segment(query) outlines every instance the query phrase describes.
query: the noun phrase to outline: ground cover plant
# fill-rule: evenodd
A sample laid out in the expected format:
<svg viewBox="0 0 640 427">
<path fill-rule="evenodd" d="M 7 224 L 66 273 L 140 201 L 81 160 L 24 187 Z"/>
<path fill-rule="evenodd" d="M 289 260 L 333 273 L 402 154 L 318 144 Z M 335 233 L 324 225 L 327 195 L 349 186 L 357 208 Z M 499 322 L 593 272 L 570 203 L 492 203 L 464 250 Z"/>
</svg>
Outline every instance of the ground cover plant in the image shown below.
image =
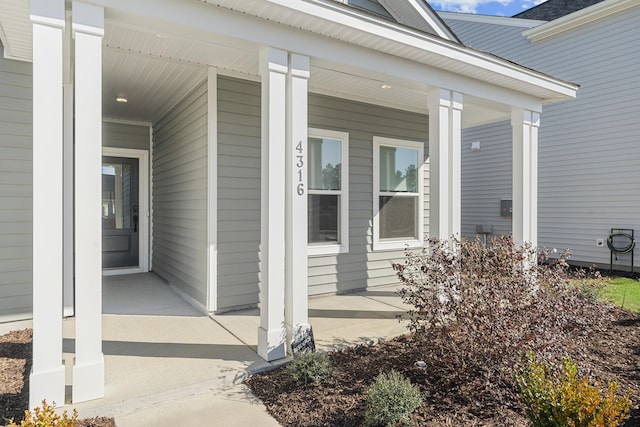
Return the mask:
<svg viewBox="0 0 640 427">
<path fill-rule="evenodd" d="M 361 426 L 365 421 L 369 389 L 379 374 L 396 371 L 417 386 L 425 400 L 411 415 L 412 423 L 423 426 L 530 426 L 524 406 L 519 398 L 515 372 L 521 366 L 521 355 L 530 349 L 542 363 L 561 363 L 567 354 L 580 366 L 593 386 L 597 380 L 618 382 L 621 390 L 632 390 L 632 406 L 624 426 L 640 426 L 640 415 L 637 404 L 640 398 L 640 317 L 628 311 L 617 309 L 594 298 L 598 280 L 589 279 L 583 274 L 571 275 L 564 254 L 554 254 L 555 260 L 548 259 L 547 253 L 534 254 L 529 248 L 517 250 L 509 239 L 501 239 L 487 249 L 472 242 L 430 242 L 431 251 L 419 254 L 408 252 L 405 261 L 394 266 L 403 284 L 402 297 L 414 307 L 409 317 L 410 333 L 375 345 L 361 345 L 328 353 L 334 372 L 332 377 L 317 383 L 304 385 L 293 380 L 286 368 L 254 376 L 247 383 L 274 417 L 284 426 Z"/>
<path fill-rule="evenodd" d="M 374 427 L 381 426 L 393 426 L 398 424 L 409 425 L 413 425 L 411 415 L 415 409 L 419 407 L 423 401 L 423 397 L 418 386 L 412 384 L 410 380 L 393 369 L 388 373 L 384 372 L 378 375 L 372 384 L 367 390 L 367 408 L 365 413 L 364 422 L 365 425 Z"/>
<path fill-rule="evenodd" d="M 601 383 L 590 384 L 588 377 L 580 377 L 578 373 L 578 366 L 569 356 L 565 356 L 560 367 L 547 364 L 538 361 L 533 353 L 529 352 L 516 374 L 516 382 L 521 400 L 533 427 L 596 427 L 600 426 L 615 427 L 621 424 L 627 417 L 631 404 L 629 391 L 625 394 L 619 394 L 619 384 L 614 381 L 608 383 L 604 390 Z"/>
</svg>

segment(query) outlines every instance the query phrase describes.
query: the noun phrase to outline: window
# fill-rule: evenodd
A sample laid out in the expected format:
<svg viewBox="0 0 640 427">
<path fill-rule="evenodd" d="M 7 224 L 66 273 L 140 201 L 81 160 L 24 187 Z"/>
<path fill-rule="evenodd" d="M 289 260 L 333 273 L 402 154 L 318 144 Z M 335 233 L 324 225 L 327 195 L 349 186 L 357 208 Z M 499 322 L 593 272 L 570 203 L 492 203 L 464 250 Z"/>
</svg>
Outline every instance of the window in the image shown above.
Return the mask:
<svg viewBox="0 0 640 427">
<path fill-rule="evenodd" d="M 373 137 L 373 192 L 374 234 L 373 245 L 374 250 L 401 249 L 407 247 L 423 247 L 423 182 L 424 147 L 423 143 L 379 137 Z"/>
<path fill-rule="evenodd" d="M 321 255 L 348 252 L 348 133 L 316 129 L 309 129 L 308 150 L 308 170 L 308 254 L 313 255 Z"/>
</svg>

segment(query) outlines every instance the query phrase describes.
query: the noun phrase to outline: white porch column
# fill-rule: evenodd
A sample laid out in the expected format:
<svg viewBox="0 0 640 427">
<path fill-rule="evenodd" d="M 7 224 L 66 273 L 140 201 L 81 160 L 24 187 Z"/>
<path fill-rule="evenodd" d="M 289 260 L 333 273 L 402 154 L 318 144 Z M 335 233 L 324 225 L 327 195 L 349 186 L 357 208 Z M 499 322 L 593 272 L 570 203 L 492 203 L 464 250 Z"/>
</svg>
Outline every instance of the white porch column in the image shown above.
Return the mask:
<svg viewBox="0 0 640 427">
<path fill-rule="evenodd" d="M 63 0 L 30 0 L 30 16 L 33 27 L 33 363 L 30 377 L 29 408 L 41 405 L 41 399 L 46 399 L 50 404 L 65 405 L 65 371 L 62 361 L 63 252 L 63 33 L 65 25 L 65 6 Z"/>
<path fill-rule="evenodd" d="M 291 53 L 289 72 L 287 76 L 287 130 L 286 159 L 287 163 L 286 206 L 286 267 L 285 314 L 287 330 L 290 334 L 294 325 L 308 323 L 307 250 L 308 233 L 307 220 L 307 168 L 306 164 L 307 160 L 308 119 L 307 114 L 308 81 L 310 74 L 310 64 L 309 57 Z"/>
<path fill-rule="evenodd" d="M 101 191 L 102 139 L 102 42 L 104 23 L 103 8 L 74 1 L 72 7 L 72 26 L 75 43 L 75 156 L 76 163 L 75 186 L 76 259 L 75 264 L 76 296 L 76 334 L 72 397 L 74 403 L 104 397 L 104 361 L 102 351 L 102 254 Z"/>
<path fill-rule="evenodd" d="M 528 242 L 535 246 L 537 245 L 537 207 L 538 185 L 537 181 L 538 167 L 538 137 L 540 122 L 540 113 L 514 108 L 512 112 L 513 147 L 513 161 L 512 230 L 514 242 L 518 245 Z"/>
<path fill-rule="evenodd" d="M 284 51 L 267 47 L 263 49 L 260 55 L 260 70 L 262 78 L 261 173 L 261 272 L 260 295 L 260 325 L 258 333 L 258 354 L 267 361 L 274 360 L 285 357 L 286 347 L 286 332 L 284 324 L 285 264 L 285 195 L 286 83 L 286 78 L 288 71 L 288 54 Z"/>
<path fill-rule="evenodd" d="M 429 147 L 430 169 L 430 217 L 429 236 L 443 239 L 447 239 L 453 236 L 460 237 L 461 227 L 461 115 L 463 107 L 463 99 L 462 94 L 443 89 L 435 89 L 428 94 L 429 120 Z"/>
<path fill-rule="evenodd" d="M 73 138 L 74 118 L 73 79 L 72 44 L 71 31 L 66 31 L 64 38 L 63 96 L 64 100 L 63 113 L 64 117 L 63 134 L 64 142 L 63 155 L 64 159 L 63 199 L 64 206 L 63 215 L 64 220 L 63 237 L 63 313 L 65 317 L 74 315 L 74 193 L 74 182 L 73 178 L 74 164 L 74 143 Z M 71 11 L 66 11 L 65 16 L 66 28 L 71 28 Z"/>
</svg>

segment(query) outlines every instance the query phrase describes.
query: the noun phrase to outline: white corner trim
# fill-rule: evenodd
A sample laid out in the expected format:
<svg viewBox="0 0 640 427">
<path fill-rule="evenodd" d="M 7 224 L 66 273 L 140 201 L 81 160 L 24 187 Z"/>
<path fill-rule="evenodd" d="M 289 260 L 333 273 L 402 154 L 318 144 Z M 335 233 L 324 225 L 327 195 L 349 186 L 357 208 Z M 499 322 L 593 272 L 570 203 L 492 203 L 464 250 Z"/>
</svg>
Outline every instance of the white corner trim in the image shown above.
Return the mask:
<svg viewBox="0 0 640 427">
<path fill-rule="evenodd" d="M 606 0 L 602 2 L 570 14 L 523 32 L 522 35 L 526 37 L 533 42 L 539 41 L 544 39 L 590 23 L 602 19 L 611 15 L 640 5 L 637 0 Z"/>
<path fill-rule="evenodd" d="M 472 22 L 515 27 L 532 28 L 544 24 L 549 21 L 527 19 L 499 16 L 481 15 L 468 13 L 450 12 L 438 12 L 438 13 L 442 19 L 449 20 Z"/>
<path fill-rule="evenodd" d="M 205 315 L 209 315 L 211 314 L 205 306 L 194 298 L 183 291 L 178 287 L 170 283 L 169 282 L 169 287 L 184 300 L 191 305 L 196 309 Z"/>
<path fill-rule="evenodd" d="M 217 199 L 218 191 L 217 175 L 218 171 L 217 164 L 218 159 L 217 134 L 218 130 L 217 125 L 218 118 L 217 111 L 218 107 L 217 98 L 217 70 L 211 66 L 208 70 L 207 84 L 208 134 L 207 152 L 208 174 L 207 197 L 208 203 L 207 214 L 207 232 L 208 236 L 207 251 L 207 285 L 206 308 L 208 312 L 215 312 L 217 309 L 217 264 L 218 260 L 217 235 L 217 223 L 218 219 L 217 210 Z"/>
<path fill-rule="evenodd" d="M 149 184 L 148 186 L 149 190 L 149 206 L 147 212 L 147 216 L 149 219 L 149 251 L 147 259 L 148 261 L 148 271 L 153 271 L 153 231 L 154 227 L 153 222 L 154 215 L 153 210 L 153 166 L 153 127 L 150 123 L 149 128 L 149 170 L 148 174 Z"/>
</svg>

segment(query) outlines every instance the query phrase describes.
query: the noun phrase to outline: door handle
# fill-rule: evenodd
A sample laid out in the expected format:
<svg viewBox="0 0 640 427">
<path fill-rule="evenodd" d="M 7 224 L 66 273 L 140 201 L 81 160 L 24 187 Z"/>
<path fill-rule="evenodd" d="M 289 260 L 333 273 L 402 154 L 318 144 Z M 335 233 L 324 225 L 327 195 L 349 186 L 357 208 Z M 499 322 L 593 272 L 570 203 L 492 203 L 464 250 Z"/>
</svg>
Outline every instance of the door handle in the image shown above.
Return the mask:
<svg viewBox="0 0 640 427">
<path fill-rule="evenodd" d="M 138 215 L 139 209 L 138 205 L 133 205 L 133 214 L 134 230 L 132 231 L 137 232 L 138 230 Z"/>
</svg>

